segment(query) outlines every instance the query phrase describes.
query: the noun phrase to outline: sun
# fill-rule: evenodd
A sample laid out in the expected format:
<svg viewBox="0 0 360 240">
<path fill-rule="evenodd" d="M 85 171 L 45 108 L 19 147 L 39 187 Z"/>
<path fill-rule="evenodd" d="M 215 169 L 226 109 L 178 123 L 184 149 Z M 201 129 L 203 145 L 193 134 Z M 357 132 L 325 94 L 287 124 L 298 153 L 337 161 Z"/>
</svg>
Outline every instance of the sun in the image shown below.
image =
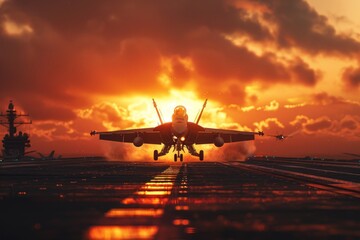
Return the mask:
<svg viewBox="0 0 360 240">
<path fill-rule="evenodd" d="M 193 91 L 176 90 L 172 89 L 166 94 L 158 96 L 147 96 L 143 95 L 139 96 L 138 95 L 128 96 L 126 98 L 118 97 L 109 99 L 107 100 L 127 110 L 127 114 L 121 116 L 121 117 L 134 123 L 134 126 L 128 126 L 128 128 L 139 127 L 154 127 L 160 124 L 160 121 L 155 110 L 152 99 L 153 97 L 156 102 L 162 118 L 164 122 L 171 122 L 172 115 L 176 106 L 182 105 L 186 108 L 190 123 L 191 122 L 195 121 L 204 103 L 205 98 L 201 98 Z M 217 102 L 210 99 L 204 112 L 201 122 L 202 124 L 207 123 L 213 126 L 217 122 L 220 124 L 223 120 L 223 113 L 220 113 L 221 105 Z M 213 111 L 219 112 L 217 114 Z"/>
<path fill-rule="evenodd" d="M 159 108 L 162 113 L 164 122 L 169 122 L 171 121 L 171 117 L 175 108 L 176 107 L 180 105 L 184 106 L 186 108 L 188 116 L 189 116 L 189 121 L 194 121 L 198 114 L 201 109 L 203 102 L 206 99 L 200 99 L 195 93 L 191 91 L 171 90 L 169 96 L 163 97 L 159 97 L 161 98 L 157 99 L 157 103 Z"/>
<path fill-rule="evenodd" d="M 96 120 L 103 128 L 98 131 L 110 131 L 130 129 L 149 128 L 157 127 L 161 123 L 154 107 L 152 99 L 154 98 L 161 114 L 162 119 L 164 123 L 172 121 L 172 115 L 176 107 L 180 105 L 186 108 L 189 122 L 195 122 L 202 108 L 206 98 L 200 97 L 196 92 L 176 89 L 172 89 L 162 95 L 150 96 L 152 95 L 140 95 L 136 94 L 123 97 L 117 97 L 104 99 L 104 103 L 98 102 L 90 109 L 79 111 L 81 117 L 91 119 L 92 121 Z M 104 152 L 109 159 L 114 159 L 135 161 L 140 160 L 153 161 L 153 154 L 154 150 L 160 150 L 162 146 L 158 145 L 144 145 L 139 148 L 130 143 L 106 143 L 102 144 Z M 239 130 L 247 130 L 228 115 L 226 106 L 209 98 L 206 107 L 199 122 L 199 125 L 206 128 L 213 128 Z M 198 150 L 204 150 L 208 155 L 210 159 L 219 157 L 223 158 L 224 152 L 232 152 L 232 147 L 215 148 L 212 144 L 195 146 Z M 188 155 L 185 159 L 193 161 L 199 161 L 196 157 Z M 173 161 L 170 153 L 161 159 Z M 98 107 L 95 111 L 94 106 Z"/>
</svg>

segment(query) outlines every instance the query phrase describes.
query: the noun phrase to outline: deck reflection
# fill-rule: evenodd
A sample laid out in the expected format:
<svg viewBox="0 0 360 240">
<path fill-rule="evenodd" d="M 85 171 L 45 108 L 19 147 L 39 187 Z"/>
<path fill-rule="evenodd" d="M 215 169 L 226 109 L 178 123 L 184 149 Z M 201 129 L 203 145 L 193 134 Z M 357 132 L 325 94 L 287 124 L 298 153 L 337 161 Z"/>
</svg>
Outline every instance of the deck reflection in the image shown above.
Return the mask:
<svg viewBox="0 0 360 240">
<path fill-rule="evenodd" d="M 152 239 L 152 237 L 156 234 L 158 230 L 158 226 L 95 226 L 89 229 L 89 239 L 99 240 L 122 239 Z"/>
<path fill-rule="evenodd" d="M 279 175 L 283 167 L 267 160 L 252 164 L 267 167 L 260 170 L 238 162 L 221 163 L 208 161 L 186 163 L 176 162 L 170 168 L 168 163 L 132 163 L 96 161 L 89 165 L 89 160 L 75 160 L 49 163 L 42 162 L 31 168 L 19 166 L 4 169 L 0 167 L 1 177 L 0 185 L 1 213 L 1 239 L 138 239 L 266 239 L 360 239 L 360 214 L 359 195 L 349 195 L 358 191 L 357 169 L 349 168 L 353 174 L 342 174 L 343 168 L 338 169 L 339 164 L 327 167 L 321 171 L 311 172 L 306 166 L 316 164 L 308 161 L 300 168 L 287 168 L 286 171 L 297 170 L 292 179 L 289 173 Z M 322 179 L 299 177 L 298 172 L 314 175 L 318 174 Z M 343 181 L 330 181 L 334 176 L 336 170 L 336 177 Z M 344 180 L 355 182 L 348 185 Z M 294 164 L 287 160 L 287 165 Z"/>
<path fill-rule="evenodd" d="M 111 219 L 126 220 L 126 226 L 120 224 L 111 226 L 105 225 L 92 226 L 88 231 L 88 239 L 152 239 L 158 231 L 158 227 L 154 225 L 154 219 L 159 218 L 163 215 L 164 211 L 162 208 L 168 203 L 177 176 L 180 170 L 180 166 L 171 166 L 142 186 L 132 195 L 126 198 L 121 201 L 122 206 L 118 208 L 112 209 L 107 212 L 104 217 L 103 222 L 115 222 L 110 220 Z M 138 226 L 138 222 L 149 224 L 146 226 Z M 129 208 L 125 208 L 125 206 L 133 206 Z M 180 224 L 185 225 L 183 221 Z"/>
<path fill-rule="evenodd" d="M 127 208 L 123 209 L 112 209 L 105 214 L 106 217 L 133 217 L 137 216 L 146 217 L 158 217 L 162 215 L 163 214 L 163 210 L 161 209 L 145 209 L 133 208 L 125 209 Z"/>
</svg>

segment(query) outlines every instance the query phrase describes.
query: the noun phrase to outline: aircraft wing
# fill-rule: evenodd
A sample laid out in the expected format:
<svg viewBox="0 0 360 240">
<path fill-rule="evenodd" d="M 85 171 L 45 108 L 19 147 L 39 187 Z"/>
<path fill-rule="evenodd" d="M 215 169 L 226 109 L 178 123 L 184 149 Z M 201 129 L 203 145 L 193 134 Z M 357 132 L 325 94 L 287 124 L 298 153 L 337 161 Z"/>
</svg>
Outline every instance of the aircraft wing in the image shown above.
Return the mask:
<svg viewBox="0 0 360 240">
<path fill-rule="evenodd" d="M 218 136 L 219 136 L 224 139 L 224 143 L 238 142 L 243 141 L 253 140 L 255 139 L 255 135 L 263 135 L 263 133 L 261 132 L 249 132 L 233 130 L 217 129 L 208 128 L 204 128 L 204 131 L 199 131 L 195 139 L 195 144 L 210 144 L 214 143 L 214 139 Z"/>
<path fill-rule="evenodd" d="M 93 131 L 89 134 L 93 135 L 97 134 L 99 135 L 99 139 L 104 140 L 122 142 L 132 143 L 137 136 L 141 137 L 142 138 L 144 143 L 147 144 L 161 144 L 162 142 L 161 135 L 159 131 L 155 131 L 154 128 L 142 128 L 138 129 L 120 130 L 116 131 L 100 132 Z"/>
</svg>

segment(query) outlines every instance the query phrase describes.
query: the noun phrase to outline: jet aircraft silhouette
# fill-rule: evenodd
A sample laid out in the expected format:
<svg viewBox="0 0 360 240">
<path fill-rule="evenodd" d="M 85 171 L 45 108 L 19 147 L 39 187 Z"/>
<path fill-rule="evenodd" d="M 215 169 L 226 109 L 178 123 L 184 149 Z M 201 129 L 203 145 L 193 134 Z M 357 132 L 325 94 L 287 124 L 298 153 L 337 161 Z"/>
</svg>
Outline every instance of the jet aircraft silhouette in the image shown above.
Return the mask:
<svg viewBox="0 0 360 240">
<path fill-rule="evenodd" d="M 204 128 L 198 124 L 201 118 L 204 109 L 207 103 L 207 98 L 195 122 L 189 122 L 187 112 L 185 107 L 180 105 L 180 106 L 175 107 L 171 122 L 164 123 L 162 119 L 154 99 L 152 100 L 161 124 L 159 126 L 152 128 L 143 128 L 103 132 L 91 131 L 89 135 L 94 135 L 98 134 L 100 140 L 105 140 L 121 142 L 133 143 L 136 147 L 140 147 L 144 144 L 163 144 L 161 151 L 155 150 L 153 156 L 154 160 L 158 160 L 159 157 L 167 154 L 173 146 L 175 152 L 174 157 L 175 163 L 178 159 L 183 162 L 183 154 L 180 152 L 185 152 L 185 147 L 191 155 L 196 156 L 202 161 L 204 158 L 204 151 L 200 150 L 198 153 L 194 146 L 194 145 L 207 144 L 213 144 L 217 147 L 221 147 L 226 143 L 254 140 L 256 135 L 264 136 L 264 132 L 251 132 L 232 130 L 208 128 Z"/>
<path fill-rule="evenodd" d="M 278 134 L 280 135 L 268 135 L 275 138 L 278 140 L 283 140 L 288 137 L 290 136 L 286 136 L 282 134 Z"/>
</svg>

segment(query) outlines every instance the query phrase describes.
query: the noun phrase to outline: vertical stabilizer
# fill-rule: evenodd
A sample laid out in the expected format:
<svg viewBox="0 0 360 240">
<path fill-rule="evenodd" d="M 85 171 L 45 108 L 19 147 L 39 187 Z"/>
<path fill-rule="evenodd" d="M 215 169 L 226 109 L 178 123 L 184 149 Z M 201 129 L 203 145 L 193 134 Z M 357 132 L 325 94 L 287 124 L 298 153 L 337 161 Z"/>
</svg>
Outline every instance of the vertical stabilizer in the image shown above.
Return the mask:
<svg viewBox="0 0 360 240">
<path fill-rule="evenodd" d="M 48 157 L 49 159 L 53 159 L 54 157 L 55 150 L 52 150 L 49 155 Z"/>
<path fill-rule="evenodd" d="M 153 104 L 154 106 L 160 121 L 160 124 L 163 124 L 163 120 L 162 119 L 159 111 L 156 103 L 154 99 L 151 100 L 153 100 Z"/>
<path fill-rule="evenodd" d="M 207 102 L 208 99 L 206 99 L 201 110 L 199 115 L 198 116 L 197 121 L 196 119 L 196 124 L 198 124 L 202 116 L 203 110 L 205 109 Z"/>
</svg>

